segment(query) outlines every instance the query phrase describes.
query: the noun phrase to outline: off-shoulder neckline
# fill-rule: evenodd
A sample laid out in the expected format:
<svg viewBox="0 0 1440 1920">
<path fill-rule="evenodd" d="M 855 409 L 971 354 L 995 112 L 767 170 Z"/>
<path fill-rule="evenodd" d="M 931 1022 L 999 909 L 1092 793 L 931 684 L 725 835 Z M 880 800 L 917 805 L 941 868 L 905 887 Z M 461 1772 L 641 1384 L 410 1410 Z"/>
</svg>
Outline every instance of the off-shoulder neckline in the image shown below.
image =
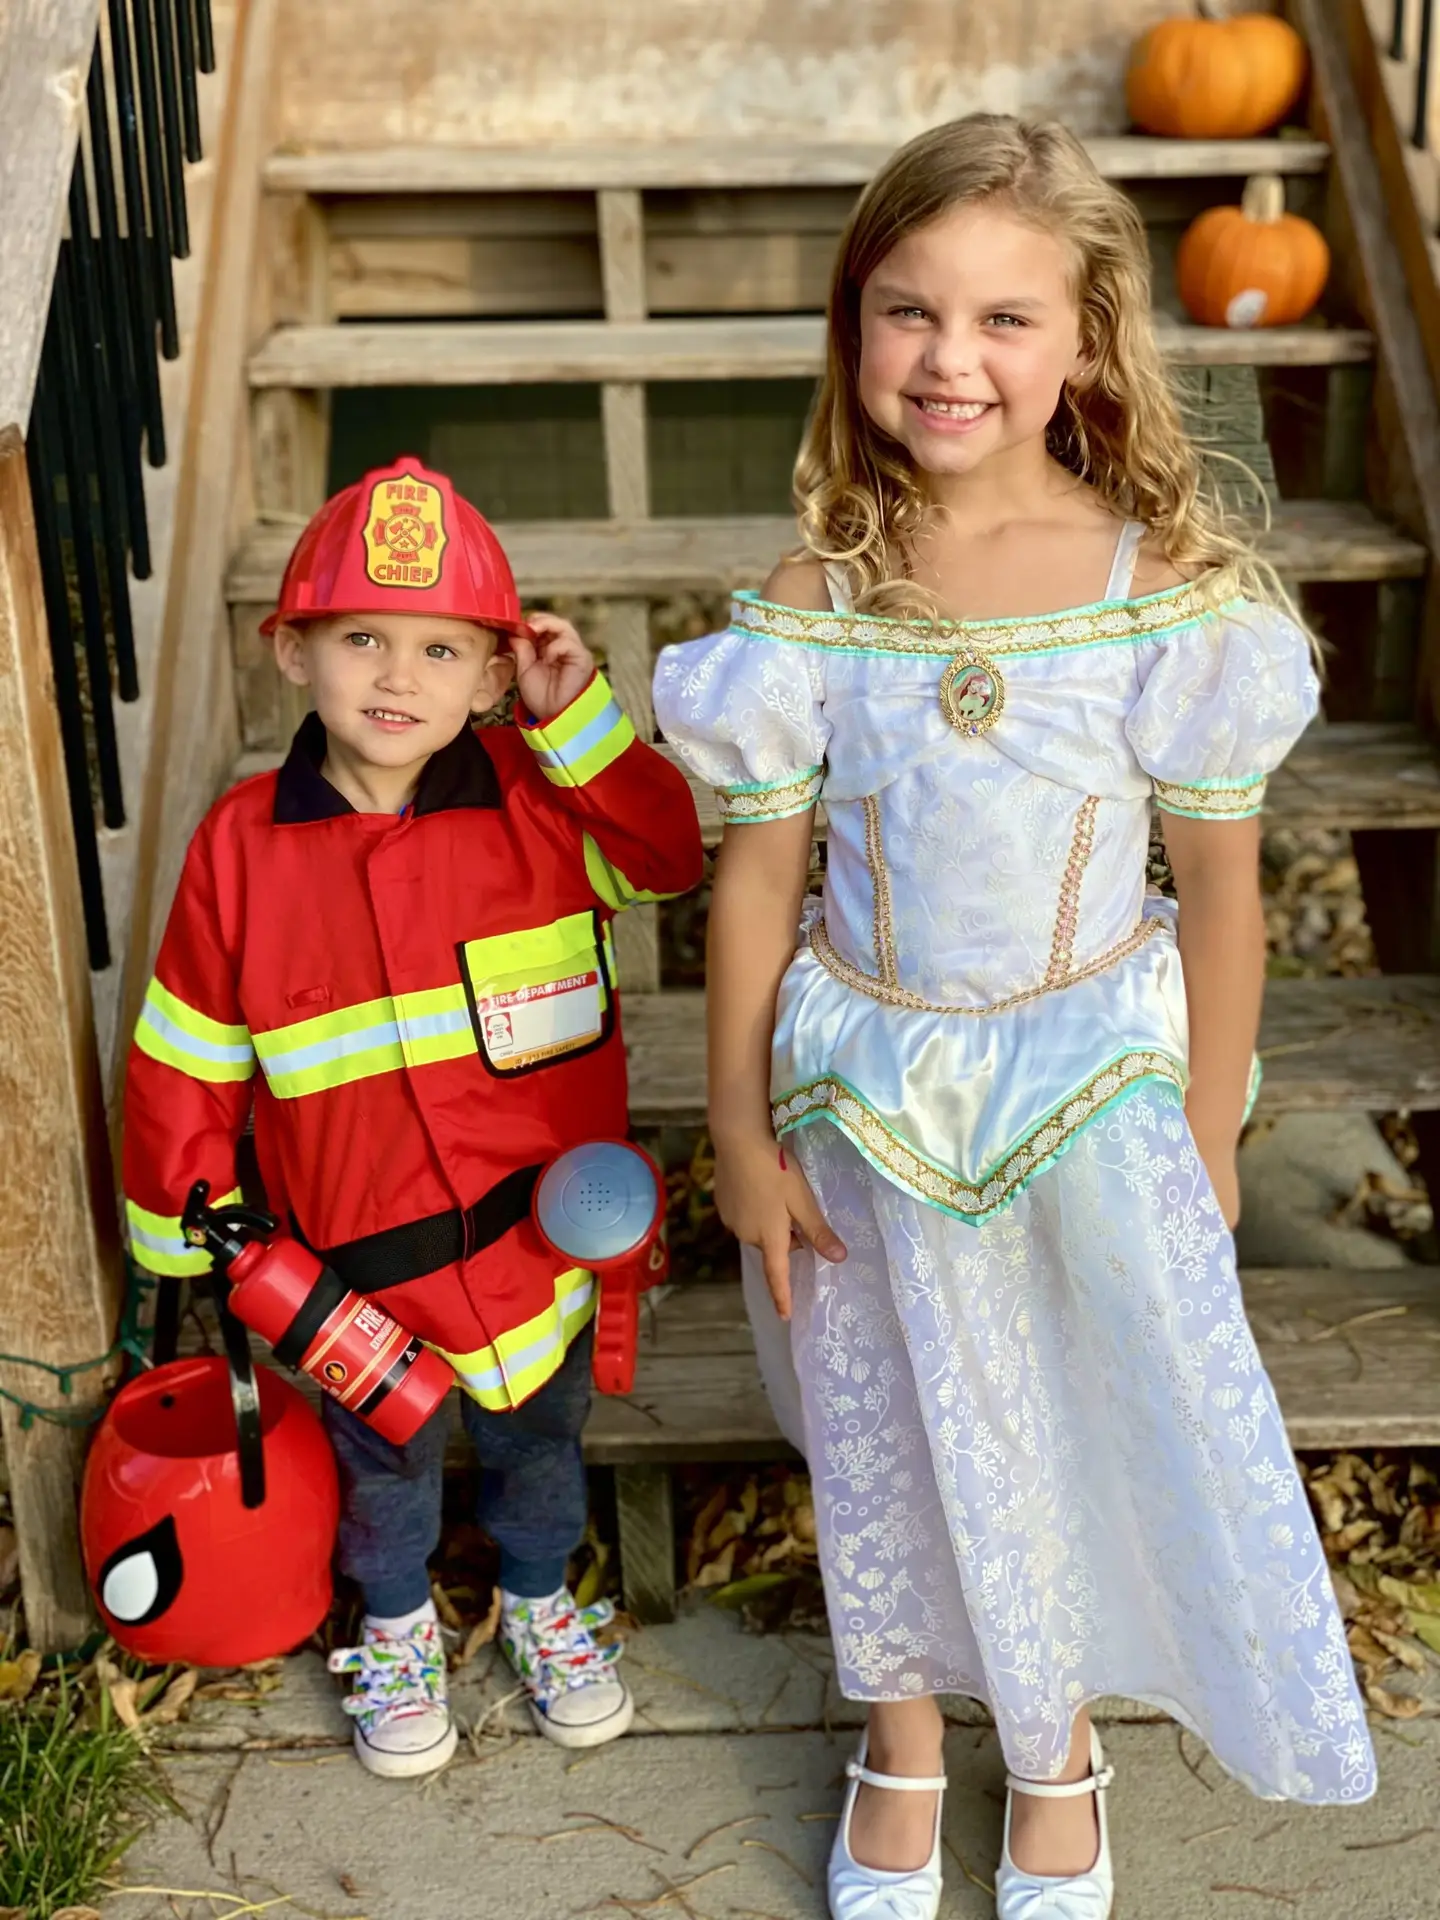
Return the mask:
<svg viewBox="0 0 1440 1920">
<path fill-rule="evenodd" d="M 792 608 L 765 600 L 755 591 L 742 591 L 733 597 L 731 626 L 766 637 L 846 651 L 952 655 L 965 644 L 1002 654 L 1048 651 L 1086 644 L 1143 640 L 1233 610 L 1244 603 L 1239 597 L 1216 604 L 1196 582 L 1184 582 L 1148 595 L 1106 599 L 1049 614 L 1014 616 L 986 620 L 938 619 L 927 623 L 874 613 Z"/>
</svg>

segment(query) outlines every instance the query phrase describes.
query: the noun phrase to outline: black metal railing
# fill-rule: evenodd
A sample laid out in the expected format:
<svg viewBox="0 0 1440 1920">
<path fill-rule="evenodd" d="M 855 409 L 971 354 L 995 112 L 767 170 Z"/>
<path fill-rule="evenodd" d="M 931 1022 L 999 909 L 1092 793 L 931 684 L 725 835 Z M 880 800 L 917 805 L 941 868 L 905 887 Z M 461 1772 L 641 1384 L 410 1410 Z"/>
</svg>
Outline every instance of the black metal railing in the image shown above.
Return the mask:
<svg viewBox="0 0 1440 1920">
<path fill-rule="evenodd" d="M 1431 146 L 1428 121 L 1433 74 L 1435 0 L 1419 0 L 1415 91 L 1408 138 L 1417 150 L 1428 151 Z M 1406 0 L 1392 0 L 1391 31 L 1386 52 L 1392 60 L 1403 63 L 1409 58 L 1411 17 Z"/>
<path fill-rule="evenodd" d="M 108 34 L 97 34 L 87 85 L 87 113 L 69 185 L 66 233 L 61 243 L 27 437 L 27 453 L 91 968 L 108 967 L 111 955 L 100 868 L 97 815 L 108 829 L 124 825 L 125 814 L 114 700 L 133 701 L 140 694 L 128 580 L 148 578 L 152 563 L 141 459 L 160 467 L 167 454 L 158 360 L 180 353 L 172 264 L 190 251 L 183 165 L 201 157 L 197 72 L 215 67 L 210 0 L 106 0 Z"/>
</svg>

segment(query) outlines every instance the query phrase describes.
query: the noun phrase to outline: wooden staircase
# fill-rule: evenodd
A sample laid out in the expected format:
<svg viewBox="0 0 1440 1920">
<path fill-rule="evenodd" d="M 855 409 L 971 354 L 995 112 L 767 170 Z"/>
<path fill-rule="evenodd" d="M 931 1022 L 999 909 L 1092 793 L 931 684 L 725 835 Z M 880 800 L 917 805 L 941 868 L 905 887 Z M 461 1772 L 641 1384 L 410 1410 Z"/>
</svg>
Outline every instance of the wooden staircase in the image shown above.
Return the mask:
<svg viewBox="0 0 1440 1920">
<path fill-rule="evenodd" d="M 299 526 L 325 495 L 328 396 L 343 388 L 589 383 L 600 386 L 611 519 L 522 522 L 499 528 L 525 596 L 585 596 L 601 609 L 592 636 L 638 729 L 652 733 L 650 601 L 756 584 L 795 539 L 790 522 L 772 517 L 653 518 L 645 392 L 654 382 L 811 378 L 821 368 L 823 275 L 846 205 L 888 149 L 863 143 L 796 146 L 695 141 L 651 147 L 395 148 L 272 155 L 264 170 L 274 233 L 285 236 L 272 291 L 274 322 L 249 359 L 256 517 L 234 550 L 227 581 L 248 771 L 275 762 L 296 715 L 274 688 L 256 634 Z M 1110 137 L 1090 143 L 1102 170 L 1135 194 L 1154 236 L 1160 339 L 1176 368 L 1249 368 L 1264 399 L 1281 487 L 1263 549 L 1301 593 L 1335 652 L 1328 712 L 1270 786 L 1270 823 L 1354 831 L 1386 976 L 1374 979 L 1277 980 L 1266 997 L 1262 1114 L 1333 1108 L 1440 1113 L 1440 942 L 1430 931 L 1440 835 L 1440 759 L 1415 706 L 1431 564 L 1402 451 L 1377 423 L 1374 394 L 1393 412 L 1394 375 L 1369 325 L 1365 275 L 1347 246 L 1347 203 L 1323 137 L 1222 143 Z M 1313 1446 L 1440 1441 L 1440 1285 L 1422 1268 L 1399 1273 L 1271 1272 L 1246 1275 L 1247 1298 L 1296 1443 Z M 667 1465 L 690 1458 L 755 1458 L 784 1450 L 760 1388 L 735 1290 L 684 1286 L 684 1275 L 651 1317 L 641 1376 L 631 1400 L 596 1408 L 590 1457 L 615 1468 L 628 1598 L 651 1618 L 673 1604 Z M 1262 169 L 1286 175 L 1294 204 L 1327 222 L 1339 262 L 1333 304 L 1323 320 L 1251 334 L 1192 327 L 1168 295 L 1174 240 L 1190 217 Z M 655 908 L 626 915 L 620 955 L 636 1126 L 698 1126 L 704 1117 L 703 995 L 662 988 Z M 708 845 L 719 839 L 713 796 L 695 792 Z M 1321 88 L 1313 115 L 1327 132 L 1337 107 Z"/>
</svg>

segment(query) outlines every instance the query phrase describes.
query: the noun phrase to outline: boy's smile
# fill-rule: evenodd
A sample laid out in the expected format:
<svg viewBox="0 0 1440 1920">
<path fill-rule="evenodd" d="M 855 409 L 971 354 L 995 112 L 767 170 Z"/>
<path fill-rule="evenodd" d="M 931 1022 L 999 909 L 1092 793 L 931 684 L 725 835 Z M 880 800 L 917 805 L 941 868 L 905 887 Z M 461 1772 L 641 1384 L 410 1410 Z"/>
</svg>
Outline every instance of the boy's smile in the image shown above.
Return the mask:
<svg viewBox="0 0 1440 1920">
<path fill-rule="evenodd" d="M 339 615 L 278 628 L 275 645 L 281 670 L 293 683 L 309 687 L 329 742 L 323 774 L 361 812 L 396 813 L 410 800 L 427 759 L 454 740 L 474 715 L 496 704 L 512 674 L 513 661 L 493 630 L 465 620 L 392 613 Z"/>
</svg>

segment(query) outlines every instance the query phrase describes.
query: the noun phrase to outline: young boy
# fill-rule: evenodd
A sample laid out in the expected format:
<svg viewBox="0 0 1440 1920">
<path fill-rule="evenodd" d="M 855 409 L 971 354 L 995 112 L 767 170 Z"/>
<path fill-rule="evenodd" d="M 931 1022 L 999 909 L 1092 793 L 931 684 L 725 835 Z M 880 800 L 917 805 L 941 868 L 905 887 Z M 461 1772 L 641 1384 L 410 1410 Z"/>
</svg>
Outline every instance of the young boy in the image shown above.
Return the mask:
<svg viewBox="0 0 1440 1920">
<path fill-rule="evenodd" d="M 405 458 L 334 497 L 300 537 L 269 621 L 282 673 L 314 697 L 283 766 L 232 788 L 201 822 L 188 855 L 129 1060 L 123 1178 L 135 1258 L 162 1275 L 196 1274 L 209 1263 L 182 1239 L 179 1218 L 194 1180 L 233 1198 L 236 1146 L 253 1103 L 257 1152 L 269 1203 L 358 1292 L 373 1295 L 456 1367 L 465 1423 L 482 1466 L 479 1518 L 500 1547 L 501 1645 L 525 1685 L 539 1730 L 565 1746 L 599 1745 L 630 1725 L 631 1697 L 595 1636 L 610 1608 L 577 1608 L 564 1580 L 587 1515 L 579 1437 L 588 1407 L 594 1276 L 558 1267 L 529 1220 L 536 1171 L 568 1146 L 627 1132 L 626 1081 L 609 922 L 618 907 L 689 890 L 701 875 L 700 835 L 686 780 L 634 733 L 574 628 L 551 614 L 522 620 L 509 565 L 489 526 L 444 478 Z M 354 1749 L 370 1771 L 404 1777 L 442 1766 L 457 1745 L 426 1561 L 439 1537 L 444 1414 L 399 1450 L 327 1397 L 323 1408 L 344 1486 L 339 1562 L 365 1595 L 364 1645 L 331 1657 L 334 1669 L 354 1673 Z M 523 709 L 515 726 L 474 731 L 471 718 L 495 705 L 514 675 Z"/>
</svg>

